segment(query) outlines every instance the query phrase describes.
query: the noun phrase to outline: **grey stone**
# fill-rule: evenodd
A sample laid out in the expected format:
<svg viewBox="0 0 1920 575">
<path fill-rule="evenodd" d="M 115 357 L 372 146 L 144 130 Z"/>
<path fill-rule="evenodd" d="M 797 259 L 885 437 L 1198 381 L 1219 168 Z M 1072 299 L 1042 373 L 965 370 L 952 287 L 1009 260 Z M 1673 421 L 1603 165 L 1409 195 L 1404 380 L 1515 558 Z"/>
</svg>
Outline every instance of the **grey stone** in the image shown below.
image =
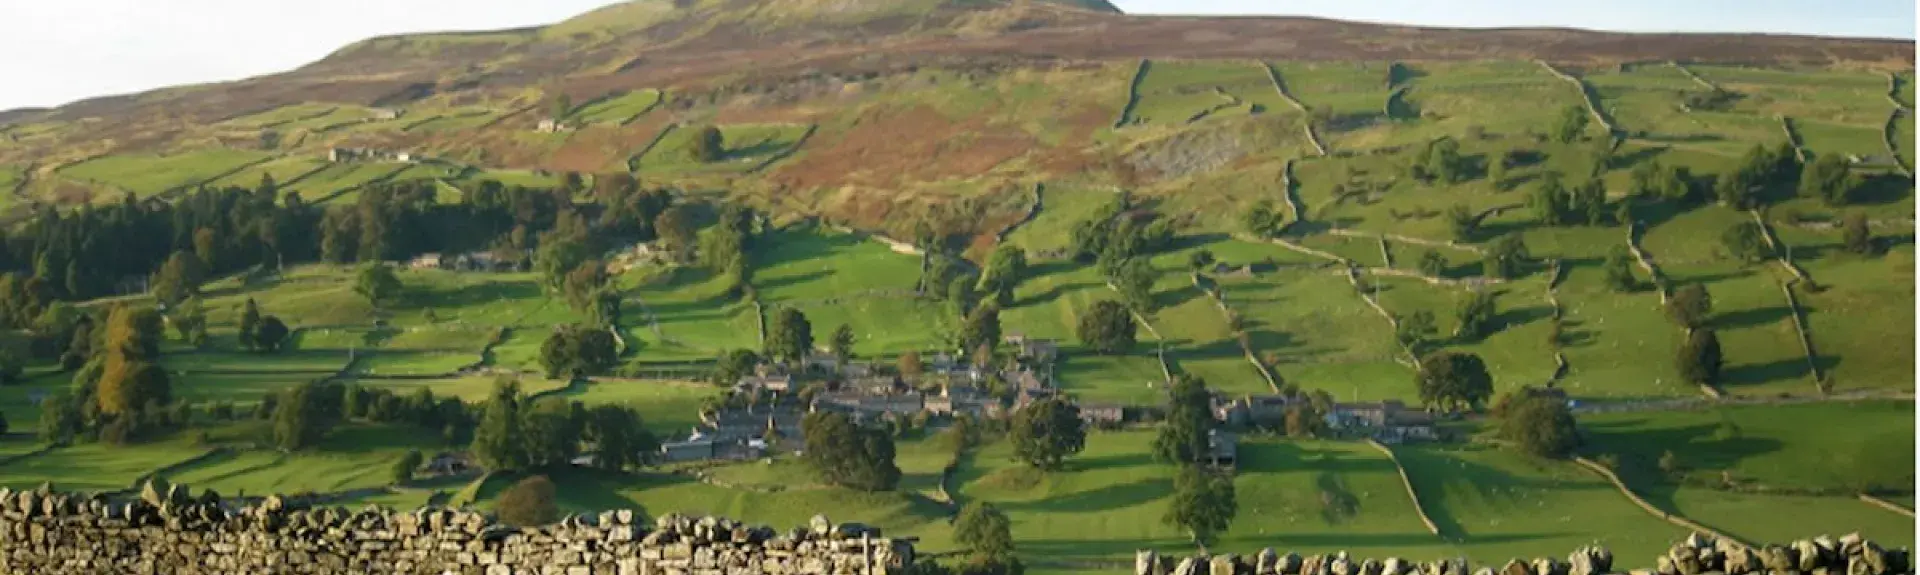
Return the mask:
<svg viewBox="0 0 1920 575">
<path fill-rule="evenodd" d="M 1208 575 L 1235 575 L 1237 559 L 1234 555 L 1223 555 L 1214 557 L 1210 561 L 1209 566 Z"/>
<path fill-rule="evenodd" d="M 1142 550 L 1136 552 L 1135 568 L 1134 571 L 1135 575 L 1161 575 L 1155 572 L 1160 563 L 1157 554 L 1151 550 Z"/>
</svg>

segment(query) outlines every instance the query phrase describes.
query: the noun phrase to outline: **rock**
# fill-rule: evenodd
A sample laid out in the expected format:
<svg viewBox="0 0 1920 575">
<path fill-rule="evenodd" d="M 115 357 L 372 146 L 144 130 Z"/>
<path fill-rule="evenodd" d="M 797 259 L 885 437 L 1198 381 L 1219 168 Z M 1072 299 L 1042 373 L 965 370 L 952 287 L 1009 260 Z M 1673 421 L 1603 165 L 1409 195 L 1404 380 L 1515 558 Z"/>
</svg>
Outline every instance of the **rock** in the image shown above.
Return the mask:
<svg viewBox="0 0 1920 575">
<path fill-rule="evenodd" d="M 1381 575 L 1406 575 L 1408 570 L 1407 563 L 1401 559 L 1396 557 L 1390 557 L 1382 561 L 1381 570 Z"/>
<path fill-rule="evenodd" d="M 1208 575 L 1235 575 L 1237 558 L 1231 554 L 1213 557 L 1209 564 Z"/>
<path fill-rule="evenodd" d="M 1861 547 L 1864 541 L 1863 537 L 1857 532 L 1852 532 L 1842 536 L 1838 541 L 1840 555 L 1844 557 L 1851 557 L 1857 554 Z"/>
<path fill-rule="evenodd" d="M 159 506 L 166 501 L 166 498 L 164 481 L 154 478 L 150 478 L 143 483 L 140 494 L 140 500 L 150 505 Z"/>
<path fill-rule="evenodd" d="M 1258 552 L 1255 557 L 1254 566 L 1254 571 L 1256 575 L 1275 575 L 1279 573 L 1278 566 L 1279 557 L 1271 547 L 1267 547 Z"/>
<path fill-rule="evenodd" d="M 1202 575 L 1199 570 L 1201 564 L 1193 557 L 1188 557 L 1180 560 L 1174 569 L 1171 575 Z"/>
<path fill-rule="evenodd" d="M 1757 555 L 1763 568 L 1769 572 L 1785 572 L 1797 568 L 1797 561 L 1792 550 L 1784 546 L 1770 544 L 1759 549 Z"/>
<path fill-rule="evenodd" d="M 812 535 L 822 537 L 826 536 L 831 532 L 833 524 L 826 516 L 817 514 L 812 517 L 809 522 L 809 531 Z"/>
<path fill-rule="evenodd" d="M 1290 551 L 1285 554 L 1278 557 L 1275 564 L 1275 571 L 1282 575 L 1298 575 L 1301 571 L 1302 561 L 1302 557 Z"/>
<path fill-rule="evenodd" d="M 1761 571 L 1763 567 L 1757 553 L 1752 550 L 1741 548 L 1726 550 L 1722 568 L 1728 575 L 1745 575 Z"/>
<path fill-rule="evenodd" d="M 1661 575 L 1679 575 L 1679 570 L 1673 558 L 1669 555 L 1661 555 L 1656 558 L 1656 563 L 1655 572 Z"/>
<path fill-rule="evenodd" d="M 1511 559 L 1499 570 L 1499 575 L 1533 575 L 1530 566 L 1518 559 Z"/>
<path fill-rule="evenodd" d="M 1328 566 L 1327 568 L 1330 575 L 1356 575 L 1356 566 L 1346 557 L 1344 552 L 1340 552 L 1334 556 L 1332 560 L 1327 562 Z"/>
<path fill-rule="evenodd" d="M 1810 540 L 1798 540 L 1792 543 L 1792 548 L 1795 553 L 1796 569 L 1805 572 L 1811 572 L 1816 568 L 1825 564 L 1822 548 Z"/>
<path fill-rule="evenodd" d="M 1156 553 L 1150 550 L 1136 551 L 1135 575 L 1162 575 L 1156 572 L 1159 561 Z"/>
<path fill-rule="evenodd" d="M 1666 556 L 1671 560 L 1671 567 L 1681 575 L 1697 575 L 1704 571 L 1699 555 L 1699 547 L 1691 545 L 1683 544 L 1672 547 Z"/>
<path fill-rule="evenodd" d="M 1365 559 L 1359 563 L 1359 575 L 1381 575 L 1382 565 L 1377 561 L 1373 559 Z"/>
</svg>

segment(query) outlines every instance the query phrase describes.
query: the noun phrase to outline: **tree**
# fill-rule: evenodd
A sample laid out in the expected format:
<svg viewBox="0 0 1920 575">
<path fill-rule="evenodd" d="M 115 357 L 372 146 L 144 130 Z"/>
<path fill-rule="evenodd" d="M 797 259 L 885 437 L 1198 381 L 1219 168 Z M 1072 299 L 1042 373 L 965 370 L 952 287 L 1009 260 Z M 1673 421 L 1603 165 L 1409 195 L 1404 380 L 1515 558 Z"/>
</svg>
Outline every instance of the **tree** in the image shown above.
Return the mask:
<svg viewBox="0 0 1920 575">
<path fill-rule="evenodd" d="M 1462 352 L 1442 351 L 1430 354 L 1422 358 L 1416 380 L 1419 396 L 1424 404 L 1443 408 L 1451 412 L 1463 407 L 1472 408 L 1480 405 L 1492 396 L 1492 378 L 1480 357 L 1474 354 Z"/>
<path fill-rule="evenodd" d="M 985 291 L 993 293 L 997 304 L 1003 307 L 1013 305 L 1015 288 L 1024 279 L 1028 265 L 1025 250 L 1017 246 L 1005 245 L 996 249 L 989 258 L 984 275 L 981 279 L 981 288 Z"/>
<path fill-rule="evenodd" d="M 254 337 L 255 343 L 259 349 L 269 352 L 278 351 L 287 340 L 290 330 L 284 322 L 275 316 L 268 315 L 262 318 Z"/>
<path fill-rule="evenodd" d="M 550 396 L 538 399 L 521 411 L 521 435 L 528 465 L 535 468 L 558 468 L 569 464 L 578 454 L 583 431 L 584 417 L 575 417 L 576 410 L 584 414 L 584 406 L 570 405 L 565 399 Z"/>
<path fill-rule="evenodd" d="M 1602 225 L 1606 219 L 1606 200 L 1604 184 L 1596 175 L 1570 190 L 1570 198 L 1567 204 L 1571 212 L 1571 217 L 1590 226 Z"/>
<path fill-rule="evenodd" d="M 1209 454 L 1209 434 L 1215 422 L 1211 408 L 1212 396 L 1203 379 L 1185 374 L 1177 374 L 1172 386 L 1170 401 L 1166 418 L 1161 424 L 1153 445 L 1155 459 L 1163 462 L 1184 465 L 1198 463 Z"/>
<path fill-rule="evenodd" d="M 989 304 L 980 307 L 967 317 L 960 334 L 960 345 L 963 350 L 976 350 L 984 348 L 990 352 L 1000 344 L 1002 332 L 999 316 L 999 310 L 997 306 Z"/>
<path fill-rule="evenodd" d="M 1752 263 L 1762 261 L 1771 257 L 1772 251 L 1765 239 L 1764 232 L 1756 222 L 1746 221 L 1732 225 L 1721 234 L 1722 247 L 1731 255 L 1745 263 Z"/>
<path fill-rule="evenodd" d="M 721 160 L 726 152 L 723 133 L 716 126 L 708 125 L 701 128 L 689 144 L 688 155 L 691 160 L 700 163 L 712 163 Z"/>
<path fill-rule="evenodd" d="M 1564 183 L 1563 176 L 1557 171 L 1550 170 L 1542 174 L 1528 199 L 1528 206 L 1535 211 L 1537 219 L 1546 225 L 1557 226 L 1567 223 L 1571 211 L 1570 194 Z"/>
<path fill-rule="evenodd" d="M 643 419 L 638 411 L 628 407 L 613 405 L 599 405 L 590 410 L 585 432 L 596 445 L 596 454 L 593 461 L 594 467 L 605 470 L 616 471 L 643 464 L 645 460 L 643 454 L 659 449 L 657 439 L 645 428 Z"/>
<path fill-rule="evenodd" d="M 169 306 L 175 305 L 197 294 L 205 274 L 204 265 L 198 257 L 183 250 L 174 252 L 156 273 L 152 281 L 152 292 L 158 301 Z"/>
<path fill-rule="evenodd" d="M 484 406 L 480 422 L 476 429 L 471 451 L 482 466 L 494 471 L 508 471 L 520 469 L 526 465 L 526 456 L 521 438 L 519 411 L 519 389 L 517 383 L 510 380 L 496 381 L 490 398 Z"/>
<path fill-rule="evenodd" d="M 901 474 L 894 461 L 895 449 L 892 436 L 885 431 L 857 426 L 843 413 L 817 412 L 806 415 L 802 423 L 805 446 L 802 457 L 829 484 L 865 491 L 890 491 L 896 486 Z"/>
<path fill-rule="evenodd" d="M 851 326 L 843 323 L 833 331 L 830 341 L 830 349 L 838 361 L 844 363 L 853 357 L 853 347 L 856 338 Z"/>
<path fill-rule="evenodd" d="M 1504 190 L 1504 181 L 1507 175 L 1507 170 L 1511 165 L 1514 159 L 1514 150 L 1507 150 L 1496 155 L 1488 162 L 1488 172 L 1487 176 L 1490 184 L 1497 190 Z"/>
<path fill-rule="evenodd" d="M 376 309 L 399 293 L 402 286 L 392 267 L 382 263 L 373 263 L 362 267 L 356 276 L 354 292 L 367 299 Z"/>
<path fill-rule="evenodd" d="M 759 356 L 751 350 L 743 349 L 735 349 L 724 353 L 717 359 L 712 378 L 714 384 L 731 385 L 753 372 L 760 360 Z"/>
<path fill-rule="evenodd" d="M 1449 208 L 1446 213 L 1452 238 L 1458 241 L 1471 241 L 1478 230 L 1480 221 L 1476 214 L 1467 206 L 1463 204 L 1455 204 Z"/>
<path fill-rule="evenodd" d="M 588 311 L 595 303 L 595 298 L 610 281 L 605 263 L 596 259 L 590 259 L 579 264 L 565 275 L 562 285 L 562 292 L 570 308 L 576 311 Z"/>
<path fill-rule="evenodd" d="M 397 485 L 406 483 L 412 480 L 414 471 L 422 464 L 424 459 L 422 453 L 416 449 L 411 449 L 399 459 L 395 461 L 390 472 L 390 478 L 393 484 Z"/>
<path fill-rule="evenodd" d="M 1152 287 L 1155 281 L 1154 272 L 1151 265 L 1143 258 L 1129 258 L 1117 264 L 1108 272 L 1108 279 L 1119 292 L 1123 300 L 1130 307 L 1143 313 L 1150 313 L 1157 307 L 1152 294 Z"/>
<path fill-rule="evenodd" d="M 283 450 L 292 451 L 304 449 L 316 445 L 333 424 L 327 417 L 321 384 L 308 382 L 281 392 L 272 416 L 273 436 L 276 445 Z"/>
<path fill-rule="evenodd" d="M 1860 177 L 1852 173 L 1847 160 L 1836 154 L 1826 154 L 1820 156 L 1802 172 L 1799 184 L 1799 192 L 1803 197 L 1818 198 L 1830 206 L 1844 206 L 1851 202 L 1854 193 L 1861 185 Z"/>
<path fill-rule="evenodd" d="M 1186 530 L 1194 543 L 1204 546 L 1215 541 L 1217 535 L 1230 525 L 1237 513 L 1237 503 L 1232 479 L 1224 474 L 1212 471 L 1197 465 L 1185 465 L 1175 479 L 1173 496 L 1162 520 L 1165 524 Z"/>
<path fill-rule="evenodd" d="M 1691 329 L 1702 327 L 1710 316 L 1712 309 L 1712 299 L 1704 284 L 1690 284 L 1675 291 L 1668 301 L 1666 308 L 1668 316 L 1680 326 Z"/>
<path fill-rule="evenodd" d="M 1697 385 L 1714 385 L 1718 383 L 1723 363 L 1722 350 L 1716 334 L 1713 329 L 1696 329 L 1691 332 L 1681 346 L 1676 357 L 1676 368 L 1682 380 Z"/>
<path fill-rule="evenodd" d="M 1009 436 L 1016 458 L 1032 466 L 1044 469 L 1058 469 L 1064 459 L 1083 450 L 1085 446 L 1085 431 L 1078 407 L 1060 398 L 1049 398 L 1032 404 L 1016 412 L 1010 427 Z"/>
<path fill-rule="evenodd" d="M 1564 144 L 1571 143 L 1581 138 L 1588 126 L 1590 119 L 1588 113 L 1583 106 L 1568 106 L 1562 110 L 1551 133 L 1554 141 Z"/>
<path fill-rule="evenodd" d="M 1413 312 L 1399 319 L 1396 334 L 1397 339 L 1402 345 L 1416 350 L 1432 339 L 1437 330 L 1435 318 L 1430 311 L 1422 309 Z"/>
<path fill-rule="evenodd" d="M 239 324 L 238 333 L 239 344 L 246 349 L 252 349 L 256 348 L 257 330 L 262 318 L 257 304 L 250 296 L 245 303 Z"/>
<path fill-rule="evenodd" d="M 564 93 L 560 93 L 553 96 L 549 102 L 549 114 L 552 119 L 559 121 L 567 117 L 571 112 L 573 108 L 573 104 L 570 96 Z"/>
<path fill-rule="evenodd" d="M 617 343 L 611 333 L 604 329 L 599 329 L 580 324 L 557 326 L 542 345 L 540 361 L 549 379 L 563 376 L 591 375 L 604 373 L 618 362 Z"/>
<path fill-rule="evenodd" d="M 55 445 L 67 445 L 82 431 L 84 425 L 81 403 L 81 399 L 66 391 L 58 391 L 41 402 L 39 437 L 44 442 Z"/>
<path fill-rule="evenodd" d="M 1872 254 L 1875 250 L 1873 238 L 1865 214 L 1858 212 L 1852 212 L 1845 216 L 1842 226 L 1845 250 L 1849 252 L 1863 255 Z"/>
<path fill-rule="evenodd" d="M 1446 258 L 1434 250 L 1426 250 L 1418 261 L 1418 268 L 1423 275 L 1436 278 L 1445 277 L 1448 264 Z"/>
<path fill-rule="evenodd" d="M 1010 531 L 1010 522 L 1006 515 L 989 502 L 976 500 L 970 502 L 962 508 L 953 524 L 954 540 L 975 555 L 989 557 L 1001 557 L 1010 556 L 1014 550 L 1014 543 Z"/>
<path fill-rule="evenodd" d="M 161 318 L 152 308 L 134 308 L 121 305 L 109 312 L 106 329 L 102 340 L 104 356 L 97 386 L 97 405 L 101 413 L 112 415 L 133 415 L 149 404 L 165 405 L 171 402 L 171 387 L 167 372 L 157 364 L 161 336 Z"/>
<path fill-rule="evenodd" d="M 804 314 L 796 308 L 783 307 L 775 312 L 773 320 L 767 328 L 767 339 L 765 346 L 768 355 L 780 361 L 789 362 L 802 361 L 813 348 L 813 339 L 811 325 Z"/>
<path fill-rule="evenodd" d="M 1188 260 L 1190 269 L 1196 273 L 1201 273 L 1214 264 L 1216 260 L 1214 255 L 1209 249 L 1202 249 L 1194 251 L 1190 254 Z"/>
<path fill-rule="evenodd" d="M 910 379 L 917 379 L 922 373 L 924 369 L 921 356 L 918 351 L 910 350 L 901 354 L 896 361 L 896 366 L 902 377 Z"/>
<path fill-rule="evenodd" d="M 1244 230 L 1248 233 L 1258 238 L 1264 238 L 1271 237 L 1279 228 L 1282 218 L 1275 208 L 1274 203 L 1270 200 L 1263 199 L 1257 202 L 1243 214 L 1241 222 Z"/>
<path fill-rule="evenodd" d="M 1578 434 L 1573 416 L 1566 402 L 1527 390 L 1521 390 L 1517 398 L 1510 398 L 1499 412 L 1498 431 L 1499 438 L 1510 442 L 1521 451 L 1533 456 L 1547 458 L 1559 458 L 1567 456 L 1578 443 Z"/>
<path fill-rule="evenodd" d="M 1493 292 L 1485 290 L 1475 290 L 1465 295 L 1458 303 L 1456 309 L 1457 328 L 1455 332 L 1456 337 L 1471 340 L 1480 338 L 1489 334 L 1493 327 L 1493 320 L 1496 314 L 1496 296 Z"/>
<path fill-rule="evenodd" d="M 676 260 L 683 263 L 691 261 L 690 256 L 696 241 L 695 215 L 689 207 L 684 204 L 674 204 L 663 211 L 653 220 L 653 227 L 662 245 Z"/>
<path fill-rule="evenodd" d="M 1488 276 L 1501 279 L 1510 279 L 1520 274 L 1522 264 L 1529 256 L 1527 248 L 1519 233 L 1504 236 L 1489 246 L 1483 261 L 1483 271 Z"/>
<path fill-rule="evenodd" d="M 1459 152 L 1459 144 L 1450 137 L 1442 137 L 1428 142 L 1409 168 L 1409 176 L 1423 182 L 1450 185 L 1465 180 L 1467 175 L 1465 162 Z"/>
<path fill-rule="evenodd" d="M 1125 353 L 1135 345 L 1137 326 L 1131 313 L 1119 303 L 1109 300 L 1104 300 L 1095 303 L 1089 311 L 1079 319 L 1076 332 L 1079 339 L 1090 348 L 1103 355 L 1117 355 Z"/>
<path fill-rule="evenodd" d="M 556 486 L 546 475 L 537 475 L 520 481 L 505 490 L 500 495 L 496 507 L 499 519 L 505 523 L 517 526 L 530 527 L 552 523 L 559 518 Z"/>
<path fill-rule="evenodd" d="M 1635 264 L 1633 256 L 1628 248 L 1624 246 L 1616 246 L 1610 250 L 1604 264 L 1605 282 L 1614 292 L 1630 292 L 1638 289 L 1639 284 L 1633 270 Z"/>
</svg>

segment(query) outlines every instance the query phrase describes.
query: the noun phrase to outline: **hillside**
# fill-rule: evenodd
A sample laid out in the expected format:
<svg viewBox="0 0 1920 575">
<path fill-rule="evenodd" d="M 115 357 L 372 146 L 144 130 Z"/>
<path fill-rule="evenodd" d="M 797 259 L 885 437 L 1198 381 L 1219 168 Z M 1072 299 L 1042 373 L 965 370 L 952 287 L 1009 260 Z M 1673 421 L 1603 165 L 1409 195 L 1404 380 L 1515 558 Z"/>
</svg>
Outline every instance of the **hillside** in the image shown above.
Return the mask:
<svg viewBox="0 0 1920 575">
<path fill-rule="evenodd" d="M 752 522 L 798 525 L 819 511 L 921 539 L 920 549 L 957 551 L 949 519 L 957 502 L 989 501 L 1001 509 L 1035 573 L 1122 572 L 1135 550 L 1188 553 L 1182 529 L 1161 523 L 1175 472 L 1149 455 L 1171 380 L 1199 377 L 1220 399 L 1280 398 L 1305 411 L 1429 400 L 1418 382 L 1434 360 L 1471 355 L 1484 368 L 1485 397 L 1433 430 L 1443 441 L 1369 446 L 1372 429 L 1220 422 L 1245 432 L 1233 471 L 1240 513 L 1216 548 L 1489 560 L 1560 552 L 1597 540 L 1639 565 L 1696 522 L 1750 541 L 1861 531 L 1889 546 L 1913 542 L 1915 156 L 1913 43 L 1756 35 L 1620 34 L 1577 30 L 1455 30 L 1302 19 L 1125 16 L 1102 0 L 636 0 L 544 27 L 370 38 L 290 72 L 0 114 L 0 487 L 50 482 L 111 491 L 153 475 L 225 492 L 311 492 L 330 505 L 498 505 L 503 489 L 529 473 L 548 473 L 563 510 L 723 513 Z M 894 396 L 945 394 L 957 385 L 1011 408 L 1015 370 L 1034 367 L 999 335 L 1056 341 L 1039 392 L 1119 410 L 1122 429 L 1092 431 L 1082 451 L 1051 471 L 1016 463 L 1012 441 L 991 432 L 956 453 L 932 409 L 890 414 L 899 486 L 876 493 L 830 486 L 785 452 L 745 460 L 477 472 L 393 482 L 386 471 L 409 451 L 463 453 L 498 381 L 517 381 L 524 405 L 625 406 L 632 425 L 665 439 L 687 439 L 711 412 L 746 409 L 755 431 L 781 427 L 765 407 L 866 378 L 798 374 L 801 393 L 730 395 L 740 357 L 797 342 L 799 316 L 815 353 L 844 336 L 851 357 L 897 383 Z M 1549 386 L 1568 398 L 1579 444 L 1569 453 L 1599 464 L 1516 454 L 1484 403 Z M 145 336 L 168 395 L 139 409 L 141 428 L 60 398 L 98 407 L 104 357 L 150 349 L 104 339 Z M 347 384 L 375 396 L 301 449 L 281 451 L 269 420 L 309 382 Z M 95 327 L 111 310 L 168 304 L 152 324 Z M 566 346 L 605 345 L 592 362 L 563 365 Z M 266 316 L 287 329 L 264 350 L 253 338 Z M 973 358 L 994 376 L 935 374 Z"/>
</svg>

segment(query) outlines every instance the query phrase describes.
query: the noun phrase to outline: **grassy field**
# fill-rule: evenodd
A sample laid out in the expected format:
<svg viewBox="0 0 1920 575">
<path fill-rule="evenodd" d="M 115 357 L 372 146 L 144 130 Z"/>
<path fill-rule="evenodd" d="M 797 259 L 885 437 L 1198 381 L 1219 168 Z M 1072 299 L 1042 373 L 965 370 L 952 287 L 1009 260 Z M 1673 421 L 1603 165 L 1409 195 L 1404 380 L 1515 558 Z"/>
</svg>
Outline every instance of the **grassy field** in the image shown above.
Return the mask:
<svg viewBox="0 0 1920 575">
<path fill-rule="evenodd" d="M 1227 278 L 1220 281 L 1226 302 L 1245 317 L 1253 350 L 1264 360 L 1270 355 L 1279 360 L 1273 369 L 1283 380 L 1306 389 L 1323 389 L 1343 401 L 1370 400 L 1405 397 L 1412 392 L 1412 368 L 1395 361 L 1403 359 L 1387 320 L 1367 305 L 1342 274 L 1330 268 L 1291 268 L 1247 278 Z M 1348 326 L 1334 331 L 1326 326 Z"/>
<path fill-rule="evenodd" d="M 753 349 L 758 347 L 758 319 L 751 305 L 726 295 L 728 280 L 702 269 L 688 267 L 667 269 L 641 269 L 629 273 L 636 286 L 625 293 L 623 321 L 641 341 L 640 357 L 650 360 L 706 360 L 732 349 Z"/>
<path fill-rule="evenodd" d="M 766 247 L 753 255 L 756 268 L 753 283 L 769 315 L 782 305 L 803 311 L 813 326 L 816 342 L 822 343 L 840 323 L 850 325 L 856 334 L 855 353 L 872 354 L 931 349 L 945 342 L 940 336 L 951 322 L 944 305 L 913 299 L 913 284 L 919 276 L 919 257 L 895 253 L 882 244 L 853 235 L 821 230 L 788 230 L 759 239 Z"/>
<path fill-rule="evenodd" d="M 808 129 L 806 125 L 788 124 L 729 124 L 720 126 L 723 137 L 723 152 L 719 160 L 705 164 L 694 161 L 689 152 L 692 140 L 700 130 L 695 127 L 684 127 L 670 133 L 644 156 L 639 159 L 639 173 L 647 176 L 672 177 L 742 173 L 779 156 L 797 145 Z"/>
<path fill-rule="evenodd" d="M 409 164 L 387 163 L 345 163 L 333 165 L 292 182 L 283 182 L 282 191 L 297 193 L 306 201 L 317 201 L 329 198 L 374 181 L 386 181 L 415 167 Z"/>
<path fill-rule="evenodd" d="M 1249 105 L 1260 107 L 1266 113 L 1284 113 L 1292 111 L 1291 106 L 1285 103 L 1259 63 L 1250 61 L 1154 61 L 1139 87 L 1140 103 L 1135 107 L 1132 117 L 1143 123 L 1158 126 L 1178 126 L 1203 118 L 1244 116 L 1249 113 Z"/>
<path fill-rule="evenodd" d="M 1875 464 L 1871 454 L 1884 448 L 1898 451 L 1898 439 L 1913 437 L 1914 405 L 1906 402 L 1836 403 L 1768 406 L 1736 406 L 1697 411 L 1597 414 L 1580 419 L 1591 441 L 1587 449 L 1595 453 L 1610 453 L 1645 466 L 1653 465 L 1664 452 L 1671 451 L 1691 470 L 1714 476 L 1725 470 L 1738 479 L 1767 487 L 1789 489 L 1846 489 L 1855 469 Z M 1845 421 L 1845 426 L 1807 424 L 1820 421 Z"/>
<path fill-rule="evenodd" d="M 213 181 L 233 170 L 267 158 L 267 154 L 251 151 L 216 149 L 190 152 L 167 156 L 151 155 L 117 155 L 98 158 L 63 168 L 58 172 L 66 177 L 97 183 L 132 192 L 144 196 Z"/>
<path fill-rule="evenodd" d="M 1617 557 L 1637 563 L 1652 557 L 1687 534 L 1683 529 L 1653 517 L 1631 503 L 1602 478 L 1571 463 L 1533 461 L 1507 452 L 1468 447 L 1416 447 L 1395 450 L 1429 514 L 1444 535 L 1463 539 L 1460 550 L 1470 558 L 1497 561 L 1507 557 L 1528 556 L 1540 549 L 1571 549 L 1596 542 L 1609 548 Z"/>
<path fill-rule="evenodd" d="M 659 104 L 663 95 L 657 90 L 640 90 L 610 96 L 574 110 L 567 116 L 568 121 L 583 123 L 600 123 L 623 124 L 630 122 Z"/>
<path fill-rule="evenodd" d="M 181 440 L 168 440 L 132 448 L 113 447 L 102 444 L 87 444 L 60 448 L 44 454 L 9 462 L 0 478 L 0 486 L 16 489 L 30 489 L 51 481 L 62 490 L 81 491 L 114 491 L 133 487 L 135 480 L 168 466 L 205 454 L 209 449 L 192 446 Z"/>
<path fill-rule="evenodd" d="M 699 422 L 698 414 L 704 399 L 724 395 L 721 388 L 707 383 L 654 380 L 600 380 L 553 394 L 571 401 L 580 401 L 590 406 L 608 404 L 632 406 L 640 411 L 645 426 L 663 437 L 682 437 Z"/>
</svg>

